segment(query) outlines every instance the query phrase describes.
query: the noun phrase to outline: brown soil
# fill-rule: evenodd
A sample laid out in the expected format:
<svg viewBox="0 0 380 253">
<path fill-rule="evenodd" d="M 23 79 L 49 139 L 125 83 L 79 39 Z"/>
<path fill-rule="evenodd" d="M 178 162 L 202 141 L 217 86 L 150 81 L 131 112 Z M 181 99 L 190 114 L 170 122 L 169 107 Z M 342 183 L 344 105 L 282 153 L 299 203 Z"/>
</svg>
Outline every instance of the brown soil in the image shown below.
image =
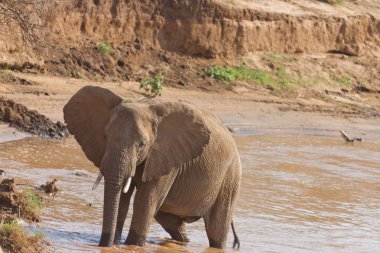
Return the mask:
<svg viewBox="0 0 380 253">
<path fill-rule="evenodd" d="M 16 128 L 21 131 L 27 132 L 45 138 L 62 138 L 68 134 L 66 127 L 59 121 L 56 123 L 54 123 L 46 117 L 36 111 L 32 111 L 23 105 L 17 103 L 11 100 L 7 100 L 0 97 L 0 120 L 7 122 L 12 126 Z"/>
</svg>

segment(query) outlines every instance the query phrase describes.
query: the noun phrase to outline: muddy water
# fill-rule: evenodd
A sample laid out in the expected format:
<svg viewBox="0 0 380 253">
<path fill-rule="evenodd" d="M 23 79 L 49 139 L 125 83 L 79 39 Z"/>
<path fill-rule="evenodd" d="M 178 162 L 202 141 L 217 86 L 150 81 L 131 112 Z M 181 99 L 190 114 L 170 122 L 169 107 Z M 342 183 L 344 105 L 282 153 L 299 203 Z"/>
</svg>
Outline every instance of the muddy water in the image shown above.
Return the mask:
<svg viewBox="0 0 380 253">
<path fill-rule="evenodd" d="M 338 137 L 294 136 L 273 136 L 237 136 L 236 141 L 240 151 L 243 167 L 243 177 L 241 190 L 235 214 L 235 224 L 242 243 L 240 252 L 378 252 L 380 245 L 380 143 L 368 141 L 362 143 L 346 144 Z M 96 177 L 97 170 L 86 159 L 73 139 L 62 141 L 50 141 L 33 138 L 19 140 L 0 144 L 0 169 L 6 170 L 11 177 L 29 178 L 30 184 L 38 186 L 55 177 L 61 190 L 53 200 L 46 200 L 42 216 L 42 222 L 31 226 L 30 230 L 42 230 L 52 242 L 57 252 L 125 252 L 126 248 L 144 252 L 215 252 L 207 248 L 208 243 L 202 220 L 187 226 L 191 242 L 186 247 L 166 239 L 167 235 L 159 225 L 153 224 L 150 231 L 147 246 L 143 249 L 121 246 L 107 250 L 101 250 L 96 247 L 100 235 L 103 185 L 91 192 L 91 186 Z M 230 233 L 227 245 L 227 252 L 235 252 L 231 249 L 232 237 Z M 124 232 L 124 239 L 128 229 L 127 225 Z M 130 213 L 126 223 L 130 222 Z"/>
</svg>

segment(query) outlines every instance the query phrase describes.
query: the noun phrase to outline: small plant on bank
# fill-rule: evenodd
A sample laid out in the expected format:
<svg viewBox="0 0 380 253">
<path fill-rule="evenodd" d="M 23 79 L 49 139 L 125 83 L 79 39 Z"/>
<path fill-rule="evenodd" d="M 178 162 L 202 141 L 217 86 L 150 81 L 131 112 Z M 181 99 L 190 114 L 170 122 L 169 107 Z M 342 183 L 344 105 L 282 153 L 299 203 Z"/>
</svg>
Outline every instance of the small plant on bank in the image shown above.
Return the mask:
<svg viewBox="0 0 380 253">
<path fill-rule="evenodd" d="M 343 0 L 319 0 L 322 2 L 327 3 L 333 5 L 341 5 L 345 3 L 347 1 Z"/>
<path fill-rule="evenodd" d="M 12 70 L 12 66 L 6 63 L 4 64 L 0 64 L 0 69 L 3 70 Z"/>
<path fill-rule="evenodd" d="M 280 55 L 269 53 L 267 53 L 261 58 L 265 61 L 269 63 L 278 63 L 295 62 L 298 60 L 296 57 L 288 55 Z"/>
<path fill-rule="evenodd" d="M 164 83 L 164 74 L 163 76 L 162 72 L 158 71 L 152 76 L 147 78 L 143 78 L 139 81 L 140 85 L 140 90 L 141 88 L 143 89 L 152 96 L 154 97 L 157 96 L 161 96 L 162 91 Z"/>
<path fill-rule="evenodd" d="M 0 81 L 6 82 L 13 81 L 17 78 L 16 77 L 13 73 L 4 71 L 0 71 Z"/>
<path fill-rule="evenodd" d="M 109 56 L 112 52 L 113 50 L 111 46 L 106 42 L 102 42 L 98 44 L 97 47 L 102 56 Z"/>
<path fill-rule="evenodd" d="M 351 79 L 349 75 L 348 74 L 344 74 L 339 80 L 340 84 L 345 87 L 349 87 L 351 84 Z"/>
<path fill-rule="evenodd" d="M 24 195 L 26 199 L 26 203 L 23 206 L 23 211 L 25 216 L 36 216 L 37 213 L 38 215 L 43 206 L 43 201 L 42 197 L 32 191 L 33 190 L 28 189 L 24 189 L 23 191 L 23 195 Z"/>
</svg>

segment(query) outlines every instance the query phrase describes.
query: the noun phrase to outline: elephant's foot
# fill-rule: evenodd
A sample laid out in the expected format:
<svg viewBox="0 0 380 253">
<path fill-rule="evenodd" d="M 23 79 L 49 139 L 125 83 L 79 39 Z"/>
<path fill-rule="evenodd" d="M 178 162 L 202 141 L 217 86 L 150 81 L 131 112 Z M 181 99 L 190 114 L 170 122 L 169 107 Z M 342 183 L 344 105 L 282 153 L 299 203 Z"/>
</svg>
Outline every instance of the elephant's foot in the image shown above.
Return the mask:
<svg viewBox="0 0 380 253">
<path fill-rule="evenodd" d="M 134 230 L 130 230 L 126 240 L 124 244 L 131 245 L 143 246 L 145 242 L 146 238 L 146 236 L 140 235 L 137 234 Z"/>
<path fill-rule="evenodd" d="M 107 233 L 102 233 L 99 244 L 100 247 L 111 247 L 113 246 L 114 238 L 113 234 Z"/>
<path fill-rule="evenodd" d="M 156 219 L 158 223 L 160 223 L 163 228 L 169 233 L 173 240 L 179 241 L 182 242 L 188 242 L 190 241 L 187 235 L 185 228 L 185 224 L 183 220 L 179 216 L 169 213 L 167 213 L 160 211 L 156 214 L 155 219 Z"/>
<path fill-rule="evenodd" d="M 172 239 L 180 242 L 184 242 L 186 243 L 190 242 L 190 241 L 186 233 L 182 232 L 178 231 L 180 230 L 175 230 L 165 229 L 170 235 L 172 238 Z"/>
<path fill-rule="evenodd" d="M 117 224 L 115 234 L 114 242 L 115 244 L 121 241 L 122 231 L 124 225 L 124 221 L 122 222 L 117 222 Z"/>
<path fill-rule="evenodd" d="M 223 242 L 217 241 L 210 239 L 209 240 L 209 246 L 215 248 L 223 249 L 225 247 L 225 243 Z"/>
</svg>

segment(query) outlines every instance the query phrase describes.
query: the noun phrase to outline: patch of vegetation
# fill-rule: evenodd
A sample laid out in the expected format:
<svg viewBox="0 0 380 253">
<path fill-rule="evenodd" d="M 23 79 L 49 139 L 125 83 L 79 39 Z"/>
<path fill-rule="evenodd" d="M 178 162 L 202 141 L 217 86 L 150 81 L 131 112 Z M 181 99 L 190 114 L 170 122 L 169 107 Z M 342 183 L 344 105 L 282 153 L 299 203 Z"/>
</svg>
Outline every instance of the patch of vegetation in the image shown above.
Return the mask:
<svg viewBox="0 0 380 253">
<path fill-rule="evenodd" d="M 340 105 L 341 107 L 346 109 L 350 109 L 350 107 L 351 107 L 349 103 L 343 102 L 341 102 Z"/>
<path fill-rule="evenodd" d="M 339 82 L 341 86 L 348 87 L 351 85 L 351 79 L 349 75 L 347 74 L 345 74 L 341 76 L 338 80 L 338 82 Z"/>
<path fill-rule="evenodd" d="M 329 84 L 331 86 L 339 87 L 343 87 L 347 88 L 351 86 L 351 78 L 348 74 L 338 75 L 333 74 L 329 81 L 327 79 L 325 83 Z"/>
<path fill-rule="evenodd" d="M 265 54 L 262 58 L 264 61 L 272 63 L 281 63 L 292 62 L 296 62 L 298 59 L 296 57 L 288 55 L 280 55 L 268 53 L 269 54 Z"/>
<path fill-rule="evenodd" d="M 154 97 L 157 96 L 161 96 L 162 91 L 164 83 L 164 76 L 160 70 L 153 75 L 152 76 L 147 78 L 143 78 L 139 81 L 140 85 L 140 90 L 141 88 L 144 89 L 150 95 Z"/>
<path fill-rule="evenodd" d="M 319 0 L 322 2 L 327 3 L 333 5 L 342 5 L 347 1 L 343 0 Z"/>
<path fill-rule="evenodd" d="M 5 71 L 0 71 L 0 80 L 2 81 L 6 81 L 4 82 L 11 80 L 12 80 L 12 81 L 16 79 L 16 77 L 13 73 Z"/>
<path fill-rule="evenodd" d="M 0 64 L 0 69 L 3 70 L 12 70 L 12 66 L 6 63 L 4 64 Z"/>
<path fill-rule="evenodd" d="M 301 80 L 288 73 L 287 72 L 285 66 L 281 65 L 280 67 L 275 70 L 269 71 L 251 67 L 245 65 L 236 67 L 225 67 L 218 65 L 213 65 L 203 70 L 203 74 L 208 77 L 213 78 L 220 81 L 226 82 L 230 82 L 240 80 L 248 82 L 248 83 L 261 85 L 273 91 L 278 92 L 282 92 L 291 89 L 294 84 L 301 84 Z"/>
<path fill-rule="evenodd" d="M 113 50 L 111 46 L 106 42 L 102 42 L 98 44 L 97 47 L 102 56 L 109 56 L 112 52 Z"/>
<path fill-rule="evenodd" d="M 28 232 L 23 229 L 20 225 L 14 222 L 15 223 L 6 223 L 0 225 L 0 244 L 1 248 L 7 252 L 16 253 L 32 253 L 36 252 L 37 253 L 42 252 L 45 250 L 47 243 L 44 239 L 44 236 L 42 232 L 38 232 L 34 235 L 30 236 Z"/>
<path fill-rule="evenodd" d="M 25 217 L 37 216 L 41 210 L 41 209 L 43 206 L 43 201 L 42 197 L 32 191 L 33 190 L 28 189 L 24 189 L 23 192 L 24 197 L 25 195 L 25 201 L 22 206 L 23 212 Z"/>
<path fill-rule="evenodd" d="M 0 82 L 2 82 L 8 84 L 25 85 L 31 85 L 35 84 L 35 83 L 29 80 L 22 78 L 16 76 L 16 75 L 9 71 L 5 70 L 0 70 Z"/>
</svg>

